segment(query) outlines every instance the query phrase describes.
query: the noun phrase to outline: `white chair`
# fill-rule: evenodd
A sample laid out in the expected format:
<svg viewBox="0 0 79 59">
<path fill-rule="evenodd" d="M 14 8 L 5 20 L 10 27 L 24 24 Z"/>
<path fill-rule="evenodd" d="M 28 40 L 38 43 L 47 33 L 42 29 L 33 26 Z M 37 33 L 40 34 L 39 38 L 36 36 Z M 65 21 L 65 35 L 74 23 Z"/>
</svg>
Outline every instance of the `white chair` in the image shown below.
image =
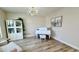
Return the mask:
<svg viewBox="0 0 79 59">
<path fill-rule="evenodd" d="M 46 35 L 42 35 L 44 34 L 40 35 L 40 39 L 42 39 L 46 40 Z"/>
</svg>

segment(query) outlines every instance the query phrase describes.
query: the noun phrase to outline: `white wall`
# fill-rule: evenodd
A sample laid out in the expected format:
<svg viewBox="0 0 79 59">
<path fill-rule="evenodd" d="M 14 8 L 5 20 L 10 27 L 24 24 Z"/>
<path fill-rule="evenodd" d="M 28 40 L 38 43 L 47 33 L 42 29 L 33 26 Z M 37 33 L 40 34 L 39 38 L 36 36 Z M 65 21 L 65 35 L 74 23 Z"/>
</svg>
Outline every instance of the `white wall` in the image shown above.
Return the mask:
<svg viewBox="0 0 79 59">
<path fill-rule="evenodd" d="M 46 24 L 49 26 L 50 26 L 52 25 L 48 22 L 52 22 L 49 20 L 54 16 L 63 16 L 63 22 L 62 27 L 58 27 L 57 29 L 57 27 L 53 27 L 53 30 L 55 33 L 56 34 L 54 38 L 55 38 L 60 41 L 65 43 L 77 49 L 79 49 L 79 8 L 75 8 L 77 7 L 73 8 L 64 8 L 60 10 L 59 11 L 54 13 L 51 15 L 50 15 L 46 18 L 48 23 Z"/>
<path fill-rule="evenodd" d="M 52 14 L 47 16 L 46 18 L 41 16 L 35 16 L 31 17 L 33 16 L 28 16 L 25 14 L 10 13 L 7 14 L 7 19 L 15 19 L 19 17 L 22 17 L 24 19 L 24 23 L 26 28 L 26 31 L 27 35 L 34 35 L 35 28 L 43 26 L 51 27 L 51 23 L 50 23 L 53 16 L 63 16 L 63 22 L 62 27 L 57 27 L 59 28 L 53 27 L 53 30 L 55 33 L 56 34 L 54 38 L 56 38 L 56 39 L 65 43 L 77 49 L 79 49 L 79 35 L 78 37 L 79 33 L 79 25 L 78 27 L 79 23 L 79 8 L 75 8 L 77 7 L 73 8 L 63 8 L 56 12 L 52 13 Z M 5 14 L 1 12 L 0 11 L 0 16 Z"/>
<path fill-rule="evenodd" d="M 79 49 L 79 35 L 78 37 L 79 33 L 79 25 L 78 27 L 79 23 L 79 8 L 63 8 L 59 10 L 60 11 L 55 12 L 50 15 L 49 14 L 46 18 L 41 16 L 35 16 L 31 17 L 33 16 L 28 16 L 25 14 L 10 13 L 7 14 L 7 19 L 15 19 L 19 17 L 22 17 L 24 20 L 24 22 L 26 30 L 27 36 L 30 35 L 34 35 L 35 28 L 43 26 L 51 27 L 51 23 L 50 23 L 53 16 L 63 16 L 63 22 L 62 27 L 57 27 L 59 28 L 53 27 L 53 30 L 55 33 L 56 34 L 54 38 L 56 38 L 56 39 L 65 43 L 75 48 Z M 3 16 L 1 16 L 5 14 L 1 12 L 0 11 L 1 20 L 2 18 L 3 20 Z M 2 20 L 0 21 L 2 24 Z"/>
<path fill-rule="evenodd" d="M 1 39 L 6 38 L 6 34 L 5 27 L 5 23 L 4 22 L 6 18 L 6 16 L 5 12 L 0 9 L 0 23 L 2 34 L 2 38 L 0 38 Z"/>
<path fill-rule="evenodd" d="M 36 28 L 45 26 L 45 17 L 41 16 L 27 16 L 26 14 L 18 13 L 7 13 L 7 19 L 16 19 L 20 17 L 23 18 L 26 30 L 27 37 L 28 36 L 34 36 L 35 30 Z"/>
</svg>

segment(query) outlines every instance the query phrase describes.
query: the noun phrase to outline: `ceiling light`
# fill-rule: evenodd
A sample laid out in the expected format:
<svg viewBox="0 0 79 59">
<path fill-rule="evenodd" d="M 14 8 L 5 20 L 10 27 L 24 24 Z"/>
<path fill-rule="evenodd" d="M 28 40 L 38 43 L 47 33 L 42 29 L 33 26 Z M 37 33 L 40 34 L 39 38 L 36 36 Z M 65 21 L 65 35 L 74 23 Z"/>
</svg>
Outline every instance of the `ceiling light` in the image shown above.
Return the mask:
<svg viewBox="0 0 79 59">
<path fill-rule="evenodd" d="M 30 15 L 33 16 L 38 14 L 38 9 L 34 7 L 29 7 L 29 9 L 28 10 Z"/>
</svg>

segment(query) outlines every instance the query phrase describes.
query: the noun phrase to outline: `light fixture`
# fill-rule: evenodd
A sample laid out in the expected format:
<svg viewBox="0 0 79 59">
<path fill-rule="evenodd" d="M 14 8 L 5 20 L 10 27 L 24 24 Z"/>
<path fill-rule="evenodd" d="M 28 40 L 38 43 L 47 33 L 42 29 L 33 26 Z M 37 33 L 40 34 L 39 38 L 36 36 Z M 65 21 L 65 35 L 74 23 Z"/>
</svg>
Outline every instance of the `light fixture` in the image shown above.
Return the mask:
<svg viewBox="0 0 79 59">
<path fill-rule="evenodd" d="M 28 10 L 30 15 L 33 16 L 34 16 L 38 14 L 38 9 L 35 7 L 29 7 L 29 9 Z"/>
</svg>

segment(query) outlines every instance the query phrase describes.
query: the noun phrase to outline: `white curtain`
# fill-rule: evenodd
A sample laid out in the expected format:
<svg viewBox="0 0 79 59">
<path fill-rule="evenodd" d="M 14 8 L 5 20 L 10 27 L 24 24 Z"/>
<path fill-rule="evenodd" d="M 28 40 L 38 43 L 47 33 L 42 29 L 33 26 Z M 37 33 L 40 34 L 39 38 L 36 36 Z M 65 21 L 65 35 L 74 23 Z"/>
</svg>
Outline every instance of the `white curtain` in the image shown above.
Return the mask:
<svg viewBox="0 0 79 59">
<path fill-rule="evenodd" d="M 0 38 L 2 38 L 1 26 L 0 27 Z"/>
</svg>

